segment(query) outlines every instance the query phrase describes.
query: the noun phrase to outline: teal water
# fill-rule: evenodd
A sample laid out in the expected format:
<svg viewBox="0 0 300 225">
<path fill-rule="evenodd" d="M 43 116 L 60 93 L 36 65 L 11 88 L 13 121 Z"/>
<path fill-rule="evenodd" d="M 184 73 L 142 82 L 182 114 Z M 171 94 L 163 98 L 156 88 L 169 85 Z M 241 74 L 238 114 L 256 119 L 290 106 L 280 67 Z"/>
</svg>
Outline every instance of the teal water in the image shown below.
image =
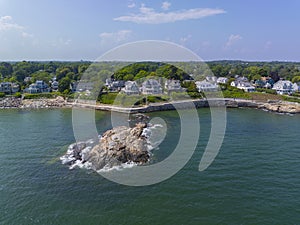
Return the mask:
<svg viewBox="0 0 300 225">
<path fill-rule="evenodd" d="M 201 135 L 196 151 L 189 163 L 178 173 L 166 181 L 155 185 L 143 187 L 132 187 L 119 185 L 105 179 L 93 172 L 82 169 L 69 170 L 67 166 L 61 164 L 59 157 L 63 155 L 68 145 L 75 141 L 72 130 L 72 119 L 71 110 L 66 109 L 36 110 L 31 111 L 9 110 L 0 110 L 0 224 L 300 224 L 300 218 L 300 115 L 288 116 L 247 109 L 236 109 L 228 110 L 227 130 L 223 145 L 217 157 L 211 166 L 202 173 L 197 170 L 207 141 L 210 124 L 210 115 L 208 109 L 200 109 Z M 175 146 L 180 126 L 176 112 L 156 112 L 148 115 L 152 117 L 162 117 L 168 125 L 168 133 L 165 140 L 154 154 L 154 160 L 159 161 L 167 156 Z M 96 121 L 100 133 L 110 128 L 109 113 L 96 112 Z"/>
</svg>

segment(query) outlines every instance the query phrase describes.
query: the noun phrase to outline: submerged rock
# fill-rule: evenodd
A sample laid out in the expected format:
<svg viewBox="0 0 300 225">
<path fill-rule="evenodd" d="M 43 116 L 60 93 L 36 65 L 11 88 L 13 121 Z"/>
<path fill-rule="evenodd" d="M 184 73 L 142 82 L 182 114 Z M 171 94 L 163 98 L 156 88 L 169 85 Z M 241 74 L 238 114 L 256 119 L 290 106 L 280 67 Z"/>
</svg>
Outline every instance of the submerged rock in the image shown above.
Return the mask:
<svg viewBox="0 0 300 225">
<path fill-rule="evenodd" d="M 80 142 L 80 143 L 71 145 L 69 148 L 67 153 L 68 157 L 65 156 L 61 158 L 63 162 L 67 162 L 65 164 L 71 165 L 78 162 L 87 163 L 92 169 L 97 171 L 105 167 L 107 168 L 111 168 L 115 166 L 118 166 L 124 163 L 135 163 L 139 165 L 146 163 L 149 161 L 150 156 L 147 145 L 147 138 L 143 134 L 143 130 L 147 127 L 147 123 L 137 123 L 134 127 L 130 128 L 125 126 L 116 127 L 112 129 L 105 132 L 100 139 L 99 142 L 92 146 L 89 146 L 85 143 Z"/>
</svg>

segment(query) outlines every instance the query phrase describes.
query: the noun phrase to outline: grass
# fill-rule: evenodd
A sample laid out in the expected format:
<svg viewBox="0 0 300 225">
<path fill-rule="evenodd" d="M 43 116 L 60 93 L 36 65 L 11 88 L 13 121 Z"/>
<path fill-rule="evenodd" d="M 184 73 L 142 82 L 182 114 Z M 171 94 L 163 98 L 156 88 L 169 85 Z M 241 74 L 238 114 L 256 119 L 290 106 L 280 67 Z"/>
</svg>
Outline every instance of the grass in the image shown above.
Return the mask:
<svg viewBox="0 0 300 225">
<path fill-rule="evenodd" d="M 51 99 L 58 97 L 56 96 L 60 96 L 62 95 L 58 92 L 53 92 L 49 93 L 44 93 L 30 94 L 26 93 L 28 94 L 24 94 L 24 99 L 32 99 L 47 98 L 51 98 L 49 99 L 53 98 Z"/>
</svg>

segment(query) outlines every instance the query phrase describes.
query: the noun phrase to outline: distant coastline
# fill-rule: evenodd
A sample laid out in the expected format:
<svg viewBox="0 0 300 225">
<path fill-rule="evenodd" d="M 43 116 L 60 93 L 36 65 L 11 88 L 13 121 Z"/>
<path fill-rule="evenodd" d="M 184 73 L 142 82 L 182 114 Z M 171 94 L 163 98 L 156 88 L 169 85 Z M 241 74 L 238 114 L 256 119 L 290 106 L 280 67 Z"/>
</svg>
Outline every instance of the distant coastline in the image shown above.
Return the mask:
<svg viewBox="0 0 300 225">
<path fill-rule="evenodd" d="M 125 113 L 146 113 L 158 111 L 163 111 L 174 110 L 178 108 L 184 109 L 189 108 L 194 105 L 197 108 L 219 107 L 236 108 L 255 108 L 267 111 L 275 112 L 280 113 L 286 113 L 295 114 L 300 113 L 300 104 L 291 102 L 281 101 L 261 101 L 241 99 L 227 98 L 218 98 L 206 100 L 206 99 L 185 100 L 161 103 L 152 103 L 148 105 L 130 108 L 113 105 L 103 104 L 96 104 L 93 102 L 84 102 L 76 103 L 72 101 L 68 101 L 61 97 L 58 97 L 54 99 L 33 99 L 29 100 L 27 99 L 23 100 L 19 98 L 7 97 L 0 100 L 0 109 L 38 109 L 45 108 L 43 109 L 60 108 L 70 108 L 74 107 L 116 112 Z"/>
</svg>

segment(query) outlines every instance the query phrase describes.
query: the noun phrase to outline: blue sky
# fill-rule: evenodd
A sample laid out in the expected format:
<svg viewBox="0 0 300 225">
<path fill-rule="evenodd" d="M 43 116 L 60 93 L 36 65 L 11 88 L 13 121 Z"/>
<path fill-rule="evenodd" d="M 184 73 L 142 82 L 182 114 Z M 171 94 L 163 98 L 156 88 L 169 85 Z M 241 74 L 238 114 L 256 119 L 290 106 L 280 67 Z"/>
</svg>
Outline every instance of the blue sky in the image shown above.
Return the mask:
<svg viewBox="0 0 300 225">
<path fill-rule="evenodd" d="M 267 0 L 260 1 L 256 0 L 226 0 L 221 1 L 215 0 L 162 1 L 154 0 L 113 0 L 109 1 L 105 0 L 50 0 L 0 0 L 0 60 L 94 60 L 113 47 L 130 42 L 144 40 L 157 40 L 170 41 L 184 46 L 193 51 L 205 60 L 231 59 L 252 60 L 262 60 L 266 61 L 277 60 L 300 61 L 300 29 L 298 24 L 300 20 L 300 1 L 296 0 L 279 1 Z"/>
</svg>

